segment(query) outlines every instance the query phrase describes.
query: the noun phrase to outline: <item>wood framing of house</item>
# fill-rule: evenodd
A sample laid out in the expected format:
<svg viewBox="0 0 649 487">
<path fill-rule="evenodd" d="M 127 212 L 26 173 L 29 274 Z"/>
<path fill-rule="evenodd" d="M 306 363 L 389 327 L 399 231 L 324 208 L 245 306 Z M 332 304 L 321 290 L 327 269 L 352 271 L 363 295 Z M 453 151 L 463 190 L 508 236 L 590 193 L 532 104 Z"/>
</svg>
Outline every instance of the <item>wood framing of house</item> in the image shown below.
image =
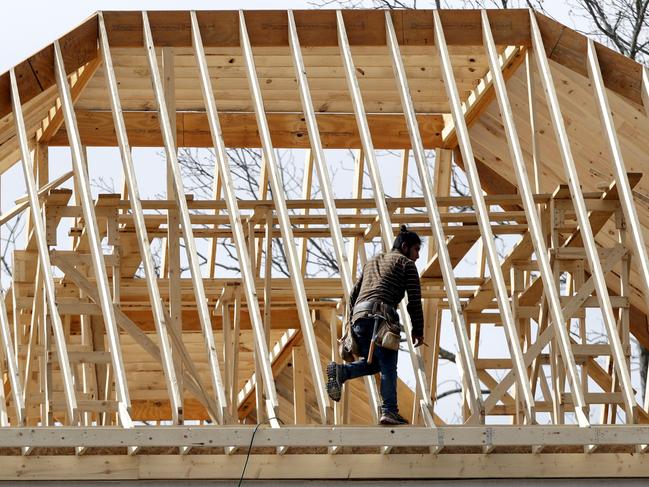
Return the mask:
<svg viewBox="0 0 649 487">
<path fill-rule="evenodd" d="M 259 479 L 494 478 L 649 476 L 649 400 L 630 365 L 633 342 L 649 348 L 649 259 L 645 242 L 649 228 L 649 180 L 643 177 L 649 130 L 649 70 L 535 11 L 515 10 L 377 10 L 101 12 L 0 77 L 0 176 L 20 163 L 27 194 L 0 215 L 0 229 L 18 215 L 28 215 L 26 244 L 13 250 L 11 283 L 0 301 L 0 480 L 109 479 L 237 479 L 249 460 L 246 476 Z M 414 349 L 405 305 L 400 310 L 407 336 L 403 348 L 414 373 L 412 388 L 399 381 L 399 405 L 413 425 L 399 428 L 377 427 L 380 398 L 375 378 L 346 383 L 342 402 L 332 404 L 325 390 L 324 364 L 335 358 L 352 286 L 372 241 L 388 248 L 402 223 L 429 240 L 421 277 L 427 346 Z M 215 157 L 213 198 L 200 200 L 187 193 L 177 154 L 180 148 L 209 148 Z M 122 194 L 91 194 L 87 147 L 116 147 L 125 184 Z M 162 147 L 166 164 L 165 198 L 142 199 L 133 156 L 133 147 Z M 238 197 L 227 149 L 252 147 L 264 156 L 259 200 Z M 461 404 L 452 423 L 439 416 L 440 337 L 453 338 Z M 307 153 L 301 200 L 285 197 L 277 149 L 303 149 Z M 327 160 L 329 148 L 355 151 L 352 198 L 336 197 Z M 330 240 L 338 274 L 332 277 L 309 277 L 306 260 L 309 238 Z M 400 194 L 387 198 L 377 154 L 382 150 L 400 151 Z M 232 241 L 240 272 L 235 276 L 216 273 L 218 239 Z M 50 177 L 50 147 L 70 147 L 70 172 Z M 283 244 L 289 277 L 273 275 L 269 255 L 279 239 Z M 469 196 L 451 194 L 452 169 L 464 171 Z M 477 254 L 474 274 L 466 277 L 457 266 Z M 151 245 L 163 241 L 163 263 L 156 269 Z M 496 237 L 512 241 L 507 256 L 498 255 Z M 197 241 L 210 245 L 206 264 L 199 260 Z M 420 195 L 407 195 L 408 177 L 419 181 Z M 363 197 L 363 177 L 367 173 L 372 197 Z M 481 337 L 490 332 L 489 347 L 481 346 Z"/>
</svg>

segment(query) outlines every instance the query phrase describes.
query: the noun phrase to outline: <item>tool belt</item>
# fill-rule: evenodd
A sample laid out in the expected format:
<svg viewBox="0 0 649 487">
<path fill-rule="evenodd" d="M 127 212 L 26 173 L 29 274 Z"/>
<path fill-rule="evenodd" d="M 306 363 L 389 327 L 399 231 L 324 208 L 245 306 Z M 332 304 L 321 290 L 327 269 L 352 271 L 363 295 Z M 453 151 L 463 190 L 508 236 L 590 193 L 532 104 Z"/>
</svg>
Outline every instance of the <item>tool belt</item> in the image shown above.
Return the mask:
<svg viewBox="0 0 649 487">
<path fill-rule="evenodd" d="M 368 363 L 371 363 L 373 353 L 374 345 L 395 351 L 399 350 L 401 326 L 399 322 L 399 316 L 395 308 L 392 306 L 377 300 L 372 300 L 359 303 L 354 306 L 354 315 L 361 313 L 363 317 L 374 318 L 374 323 L 372 337 L 372 342 L 370 348 L 369 356 L 367 357 Z"/>
<path fill-rule="evenodd" d="M 355 304 L 353 312 L 353 316 L 362 313 L 365 315 L 361 317 L 370 317 L 378 315 L 382 317 L 387 322 L 399 324 L 399 316 L 395 308 L 392 306 L 377 300 L 372 300 L 370 301 L 365 301 Z"/>
<path fill-rule="evenodd" d="M 397 351 L 399 349 L 401 326 L 399 322 L 399 315 L 394 307 L 377 300 L 360 302 L 354 306 L 353 315 L 357 315 L 356 321 L 363 318 L 373 318 L 374 320 L 372 339 L 368 361 L 371 362 L 373 353 L 374 345 L 388 349 Z M 338 340 L 339 344 L 339 353 L 342 359 L 347 362 L 353 362 L 359 355 L 359 347 L 351 330 L 352 320 L 350 319 L 347 324 L 344 335 Z"/>
</svg>

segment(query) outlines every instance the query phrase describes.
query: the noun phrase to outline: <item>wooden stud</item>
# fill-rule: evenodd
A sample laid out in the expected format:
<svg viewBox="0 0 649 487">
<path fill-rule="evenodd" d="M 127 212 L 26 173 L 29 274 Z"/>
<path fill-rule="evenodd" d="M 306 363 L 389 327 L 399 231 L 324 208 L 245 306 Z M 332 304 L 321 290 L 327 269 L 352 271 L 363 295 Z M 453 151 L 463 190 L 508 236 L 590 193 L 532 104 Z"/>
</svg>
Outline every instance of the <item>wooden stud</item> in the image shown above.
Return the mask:
<svg viewBox="0 0 649 487">
<path fill-rule="evenodd" d="M 541 164 L 540 147 L 537 134 L 537 129 L 538 125 L 535 100 L 535 90 L 534 85 L 535 81 L 534 72 L 533 59 L 534 53 L 530 50 L 526 50 L 525 55 L 525 67 L 528 98 L 528 104 L 530 128 L 530 132 L 532 140 L 531 146 L 532 156 L 532 171 L 534 183 L 534 193 L 538 194 L 542 192 L 542 171 Z"/>
<path fill-rule="evenodd" d="M 588 38 L 587 57 L 589 75 L 595 94 L 603 131 L 607 142 L 610 157 L 613 163 L 615 181 L 618 188 L 622 208 L 626 222 L 629 226 L 634 253 L 640 265 L 640 274 L 642 279 L 645 305 L 649 310 L 649 257 L 647 253 L 642 227 L 635 207 L 633 194 L 628 179 L 627 172 L 610 107 L 594 42 Z M 649 398 L 645 393 L 645 410 L 649 409 Z"/>
<path fill-rule="evenodd" d="M 307 124 L 311 150 L 309 154 L 309 165 L 315 165 L 322 194 L 327 220 L 339 270 L 344 296 L 343 304 L 348 312 L 350 295 L 353 287 L 353 275 L 348 258 L 344 250 L 344 242 L 334 198 L 334 194 L 327 166 L 307 77 L 299 40 L 292 11 L 288 11 L 289 29 L 289 43 L 296 72 L 301 101 Z M 369 396 L 374 404 L 378 404 L 378 393 L 376 384 L 371 376 L 364 379 Z M 378 422 L 378 408 L 373 408 L 375 418 Z M 362 182 L 362 169 L 359 176 Z M 356 258 L 352 265 L 356 267 Z M 355 251 L 352 251 L 352 256 L 356 255 Z M 351 315 L 347 318 L 351 320 Z"/>
<path fill-rule="evenodd" d="M 85 157 L 76 127 L 76 119 L 59 44 L 55 40 L 55 67 L 65 122 L 69 137 L 73 164 L 75 175 L 75 179 L 79 187 L 84 217 L 92 258 L 93 270 L 97 280 L 100 301 L 108 338 L 115 378 L 118 400 L 125 406 L 126 410 L 130 409 L 130 401 L 119 340 L 119 334 L 117 328 L 101 244 L 101 240 L 90 189 L 90 184 Z"/>
<path fill-rule="evenodd" d="M 307 365 L 307 360 L 304 347 L 300 345 L 293 347 L 292 352 L 293 391 L 293 405 L 294 423 L 297 425 L 307 423 L 306 406 L 305 397 L 306 393 L 305 384 L 305 369 Z"/>
<path fill-rule="evenodd" d="M 575 163 L 573 158 L 552 75 L 534 13 L 531 9 L 530 16 L 533 46 L 541 79 L 545 92 L 554 131 L 569 185 L 571 197 L 576 211 L 577 220 L 583 236 L 583 242 L 594 279 L 598 298 L 601 305 L 603 320 L 609 341 L 611 345 L 624 396 L 628 422 L 634 422 L 634 396 L 630 378 L 619 335 L 617 334 L 615 320 L 605 279 L 588 215 Z"/>
<path fill-rule="evenodd" d="M 239 11 L 240 42 L 245 62 L 250 91 L 254 102 L 255 111 L 270 184 L 272 188 L 272 194 L 286 251 L 288 264 L 294 288 L 296 303 L 310 363 L 314 387 L 322 422 L 327 423 L 329 419 L 331 406 L 325 391 L 324 379 L 307 300 L 296 248 L 293 244 L 294 239 L 287 208 L 275 153 L 272 143 L 266 118 L 252 51 L 247 32 L 245 18 L 243 11 Z"/>
<path fill-rule="evenodd" d="M 497 52 L 486 11 L 482 9 L 482 18 L 484 45 L 487 52 L 499 108 L 504 125 L 511 159 L 514 166 L 517 182 L 522 198 L 541 276 L 544 286 L 544 292 L 548 303 L 557 341 L 570 383 L 575 406 L 575 412 L 579 426 L 588 426 L 589 422 L 584 410 L 586 406 L 581 385 L 571 348 L 568 332 L 564 325 L 566 321 L 562 311 L 559 290 L 554 280 L 539 216 L 533 200 L 533 196 L 522 151 L 515 124 L 503 76 L 498 67 Z"/>
<path fill-rule="evenodd" d="M 211 324 L 197 252 L 181 175 L 162 83 L 147 13 L 143 10 L 142 17 L 147 56 L 150 70 L 152 84 L 155 95 L 160 120 L 166 155 L 172 172 L 174 194 L 180 213 L 180 222 L 184 238 L 193 286 L 199 309 L 199 315 L 204 338 L 210 373 L 210 377 L 219 408 L 217 411 L 220 421 L 224 422 L 227 418 L 227 402 L 216 352 Z"/>
<path fill-rule="evenodd" d="M 162 366 L 165 376 L 171 406 L 173 423 L 177 424 L 182 416 L 182 401 L 178 379 L 176 373 L 177 367 L 172 361 L 171 347 L 167 330 L 167 326 L 174 326 L 166 322 L 163 310 L 163 305 L 156 279 L 157 278 L 141 203 L 139 188 L 137 180 L 130 146 L 124 127 L 124 123 L 116 78 L 102 14 L 99 13 L 100 48 L 105 68 L 105 74 L 119 146 L 125 180 L 135 224 L 139 249 L 145 274 L 151 307 L 159 341 Z"/>
<path fill-rule="evenodd" d="M 169 313 L 170 319 L 169 326 L 175 328 L 181 335 L 183 326 L 182 319 L 182 300 L 180 292 L 181 269 L 180 254 L 180 247 L 179 214 L 177 208 L 172 208 L 167 211 L 167 237 L 163 249 L 162 264 L 161 268 L 169 280 Z M 162 50 L 161 64 L 163 93 L 172 133 L 174 137 L 174 145 L 177 146 L 176 136 L 177 132 L 175 82 L 175 56 L 173 48 L 165 47 Z M 179 402 L 182 413 L 183 396 L 182 375 L 182 362 L 177 352 L 172 354 L 175 370 L 175 375 L 178 381 Z M 174 181 L 171 167 L 172 161 L 167 158 L 166 165 L 166 186 L 168 199 L 175 199 Z"/>
<path fill-rule="evenodd" d="M 388 45 L 391 55 L 394 72 L 399 87 L 404 112 L 410 134 L 413 153 L 417 166 L 431 225 L 440 262 L 445 289 L 459 347 L 461 378 L 468 384 L 470 396 L 472 412 L 480 417 L 483 413 L 482 397 L 478 377 L 470 347 L 466 326 L 452 266 L 446 243 L 447 240 L 443 230 L 438 208 L 434 196 L 432 183 L 427 167 L 426 158 L 405 73 L 402 59 L 390 13 L 385 12 Z"/>
<path fill-rule="evenodd" d="M 524 364 L 522 351 L 519 344 L 503 276 L 495 246 L 492 229 L 488 219 L 486 203 L 483 194 L 466 124 L 461 112 L 460 100 L 452 68 L 439 13 L 435 10 L 433 14 L 436 42 L 443 70 L 444 85 L 449 99 L 454 123 L 473 201 L 477 216 L 481 236 L 487 252 L 487 260 L 494 285 L 499 308 L 505 327 L 506 334 L 517 382 L 523 395 L 525 417 L 530 424 L 534 421 L 534 400 Z"/>
<path fill-rule="evenodd" d="M 349 91 L 351 96 L 357 123 L 363 147 L 363 152 L 367 161 L 375 199 L 381 232 L 381 241 L 385 250 L 390 249 L 393 236 L 391 220 L 385 200 L 383 188 L 375 152 L 359 87 L 342 13 L 339 9 L 336 13 L 339 44 Z M 404 325 L 409 354 L 415 376 L 415 381 L 419 396 L 425 403 L 428 408 L 431 404 L 430 399 L 426 393 L 427 380 L 419 351 L 414 348 L 411 331 L 411 322 L 403 300 L 399 308 Z"/>
<path fill-rule="evenodd" d="M 302 199 L 307 200 L 311 199 L 313 168 L 313 157 L 312 150 L 307 149 L 307 154 L 305 160 L 302 188 Z M 303 275 L 306 275 L 307 268 L 308 242 L 308 238 L 302 238 L 299 242 L 298 252 L 300 256 L 300 262 Z M 308 215 L 309 209 L 305 208 L 301 214 Z"/>
<path fill-rule="evenodd" d="M 69 363 L 62 322 L 56 306 L 56 298 L 48 247 L 45 236 L 45 228 L 36 191 L 36 184 L 34 178 L 33 163 L 28 145 L 27 138 L 15 74 L 11 70 L 10 75 L 12 82 L 12 100 L 17 131 L 19 138 L 23 163 L 23 167 L 36 238 L 40 263 L 44 273 L 45 281 L 46 303 L 49 308 L 49 318 L 52 322 L 65 393 L 68 418 L 71 423 L 77 422 L 77 406 L 71 370 Z M 18 314 L 14 311 L 14 318 Z M 15 304 L 13 309 L 17 310 Z"/>
<path fill-rule="evenodd" d="M 210 123 L 210 128 L 217 157 L 216 158 L 228 208 L 233 237 L 242 274 L 244 289 L 255 336 L 255 347 L 260 368 L 259 380 L 263 377 L 266 393 L 266 397 L 275 412 L 278 404 L 269 356 L 267 340 L 257 298 L 253 272 L 251 255 L 247 251 L 245 247 L 245 239 L 240 215 L 221 132 L 215 100 L 211 85 L 201 36 L 195 12 L 191 12 L 194 49 L 200 74 L 203 97 Z M 250 243 L 254 241 L 253 235 L 249 235 Z M 235 329 L 239 326 L 235 318 Z M 233 380 L 232 387 L 237 388 L 236 384 Z"/>
</svg>

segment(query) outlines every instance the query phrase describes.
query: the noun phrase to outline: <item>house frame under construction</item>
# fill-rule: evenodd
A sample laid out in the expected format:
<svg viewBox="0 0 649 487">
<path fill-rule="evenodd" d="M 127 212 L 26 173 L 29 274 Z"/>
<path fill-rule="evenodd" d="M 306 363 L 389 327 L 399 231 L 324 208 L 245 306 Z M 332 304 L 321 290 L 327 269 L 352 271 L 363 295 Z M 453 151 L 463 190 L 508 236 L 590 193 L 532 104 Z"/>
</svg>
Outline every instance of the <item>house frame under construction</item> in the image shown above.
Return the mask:
<svg viewBox="0 0 649 487">
<path fill-rule="evenodd" d="M 0 226 L 28 214 L 26 243 L 13 251 L 11 283 L 0 302 L 1 387 L 0 392 L 0 479 L 237 479 L 248 459 L 247 477 L 261 479 L 565 477 L 648 476 L 649 402 L 631 366 L 632 339 L 649 348 L 649 260 L 645 241 L 649 220 L 649 179 L 642 176 L 649 145 L 649 72 L 643 66 L 536 12 L 523 10 L 361 10 L 149 12 L 101 12 L 0 77 L 0 172 L 22 166 L 26 195 L 0 215 Z M 429 241 L 421 275 L 427 347 L 413 348 L 405 305 L 400 308 L 415 388 L 399 385 L 400 406 L 414 426 L 395 428 L 377 427 L 380 399 L 375 379 L 347 383 L 340 404 L 328 400 L 323 365 L 335 358 L 352 285 L 367 258 L 365 245 L 376 241 L 388 249 L 403 222 Z M 440 418 L 437 401 L 441 335 L 454 337 L 461 399 L 457 425 Z M 181 147 L 213 149 L 215 157 L 213 198 L 197 199 L 185 190 L 178 152 Z M 166 158 L 166 199 L 142 199 L 131 147 L 162 147 Z M 117 147 L 124 184 L 122 193 L 93 196 L 88 169 L 88 147 Z M 237 195 L 226 149 L 260 149 L 263 162 L 259 198 L 245 200 Z M 306 149 L 302 199 L 285 198 L 277 149 Z M 336 198 L 327 159 L 328 149 L 355 150 L 353 198 Z M 306 275 L 308 239 L 327 239 L 334 250 L 338 276 L 313 278 Z M 401 151 L 400 195 L 386 198 L 377 151 Z M 217 274 L 218 241 L 232 241 L 241 273 L 235 277 Z M 71 170 L 55 177 L 50 174 L 49 147 L 69 147 Z M 270 257 L 275 239 L 282 239 L 290 278 L 274 276 Z M 463 170 L 469 196 L 451 194 L 452 167 Z M 458 275 L 457 265 L 478 249 L 474 276 Z M 157 270 L 151 247 L 155 240 L 164 242 L 163 264 Z M 512 243 L 505 257 L 499 255 L 495 239 L 505 235 Z M 411 175 L 419 180 L 422 194 L 409 197 L 406 190 Z M 208 263 L 200 262 L 198 240 L 209 242 Z M 486 329 L 499 329 L 487 348 L 479 346 Z M 368 173 L 372 198 L 363 196 L 363 175 Z M 589 336 L 596 326 L 603 331 L 596 344 Z"/>
</svg>

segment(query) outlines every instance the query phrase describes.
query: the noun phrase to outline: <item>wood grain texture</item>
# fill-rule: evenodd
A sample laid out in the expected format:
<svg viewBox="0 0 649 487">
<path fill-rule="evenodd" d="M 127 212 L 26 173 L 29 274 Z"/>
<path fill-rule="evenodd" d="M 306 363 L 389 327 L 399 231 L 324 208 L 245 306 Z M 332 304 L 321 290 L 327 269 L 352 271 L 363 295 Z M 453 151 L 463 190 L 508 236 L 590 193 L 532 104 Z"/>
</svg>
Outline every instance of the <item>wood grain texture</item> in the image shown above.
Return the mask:
<svg viewBox="0 0 649 487">
<path fill-rule="evenodd" d="M 355 117 L 350 114 L 319 114 L 317 118 L 324 148 L 356 148 L 361 147 Z M 274 146 L 284 148 L 306 148 L 310 147 L 303 114 L 269 113 L 268 118 Z M 410 147 L 410 140 L 403 115 L 369 115 L 368 121 L 378 149 L 395 149 Z M 261 147 L 254 114 L 240 114 L 223 112 L 219 115 L 226 147 Z M 77 118 L 82 141 L 86 146 L 113 146 L 117 144 L 111 114 L 106 112 L 78 111 Z M 130 144 L 136 146 L 156 147 L 162 144 L 157 113 L 153 112 L 124 112 Z M 181 113 L 177 114 L 177 144 L 182 147 L 213 147 L 205 113 Z M 418 118 L 422 135 L 426 148 L 433 148 L 441 143 L 442 116 L 421 114 Z M 51 146 L 64 146 L 68 144 L 66 129 L 62 127 L 50 141 Z"/>
</svg>

